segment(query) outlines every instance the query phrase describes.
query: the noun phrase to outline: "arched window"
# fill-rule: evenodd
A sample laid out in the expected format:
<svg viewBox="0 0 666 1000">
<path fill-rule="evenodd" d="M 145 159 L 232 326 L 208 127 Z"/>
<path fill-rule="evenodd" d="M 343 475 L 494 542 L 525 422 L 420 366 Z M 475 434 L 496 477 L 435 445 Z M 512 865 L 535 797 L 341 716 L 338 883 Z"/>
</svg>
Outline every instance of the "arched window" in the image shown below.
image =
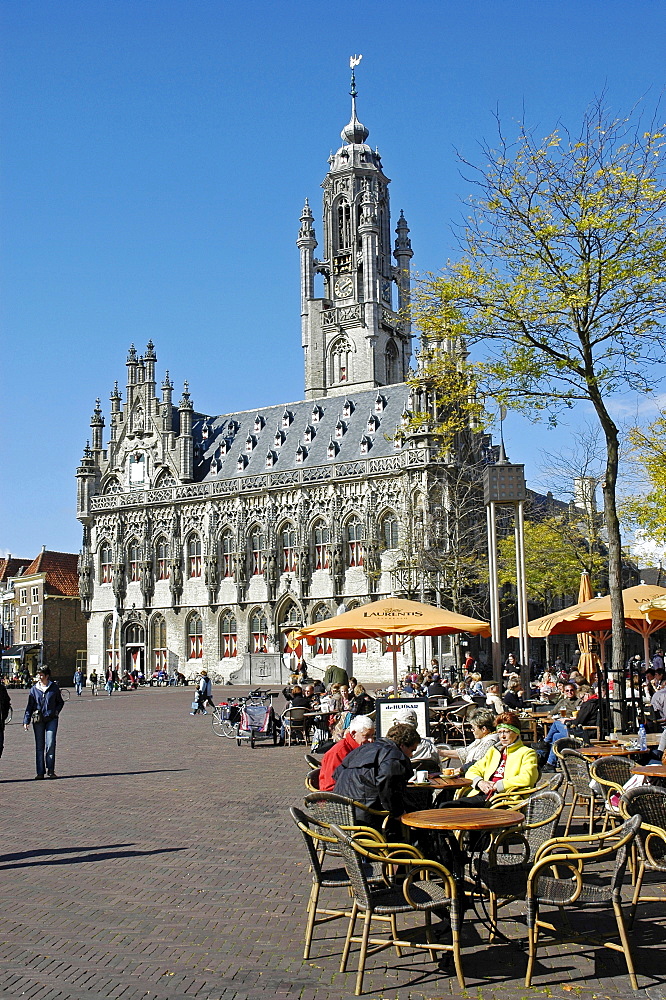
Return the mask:
<svg viewBox="0 0 666 1000">
<path fill-rule="evenodd" d="M 328 654 L 332 654 L 332 640 L 328 637 L 318 637 L 312 651 L 313 655 Z M 313 623 L 321 622 L 331 616 L 330 611 L 324 604 L 320 604 L 316 608 L 313 615 Z"/>
<path fill-rule="evenodd" d="M 352 654 L 367 653 L 367 644 L 366 639 L 363 637 L 358 639 L 352 639 Z M 359 606 L 358 602 L 350 602 L 347 606 L 348 610 L 353 610 Z"/>
<path fill-rule="evenodd" d="M 262 575 L 264 568 L 264 538 L 262 530 L 257 527 L 251 533 L 250 538 L 251 560 L 251 571 L 252 575 Z"/>
<path fill-rule="evenodd" d="M 106 481 L 103 488 L 103 495 L 109 495 L 122 492 L 122 488 L 116 477 L 112 477 Z"/>
<path fill-rule="evenodd" d="M 301 623 L 301 616 L 297 606 L 293 602 L 286 607 L 281 616 L 279 625 L 280 647 L 282 653 L 290 653 L 291 651 L 287 644 L 287 637 L 290 632 L 298 628 Z"/>
<path fill-rule="evenodd" d="M 105 668 L 118 670 L 120 659 L 120 636 L 119 627 L 117 624 L 114 632 L 112 615 L 105 618 L 104 627 Z"/>
<path fill-rule="evenodd" d="M 157 615 L 152 619 L 151 630 L 151 642 L 153 661 L 152 663 L 154 671 L 167 670 L 168 657 L 167 653 L 166 630 L 166 621 L 162 615 Z"/>
<path fill-rule="evenodd" d="M 382 518 L 381 525 L 381 536 L 382 544 L 385 549 L 394 549 L 398 547 L 399 536 L 398 529 L 398 520 L 396 516 L 393 512 L 389 512 Z"/>
<path fill-rule="evenodd" d="M 128 549 L 129 575 L 129 582 L 139 582 L 140 578 L 140 571 L 141 551 L 137 540 L 133 539 L 130 543 Z"/>
<path fill-rule="evenodd" d="M 333 345 L 330 351 L 329 358 L 329 367 L 331 384 L 338 384 L 347 382 L 351 380 L 351 347 L 346 338 L 340 338 Z"/>
<path fill-rule="evenodd" d="M 106 541 L 102 543 L 100 550 L 100 580 L 102 584 L 107 584 L 112 583 L 112 550 L 110 544 Z"/>
<path fill-rule="evenodd" d="M 143 626 L 140 623 L 134 622 L 128 625 L 125 631 L 125 645 L 128 646 L 143 645 L 145 641 L 145 634 Z"/>
<path fill-rule="evenodd" d="M 191 578 L 201 577 L 202 567 L 202 563 L 201 559 L 202 551 L 201 540 L 197 534 L 192 534 L 188 541 L 188 576 Z"/>
<path fill-rule="evenodd" d="M 156 547 L 157 575 L 157 580 L 168 580 L 170 575 L 169 564 L 169 546 L 167 540 L 162 536 L 157 540 Z"/>
<path fill-rule="evenodd" d="M 188 659 L 201 659 L 203 655 L 203 629 L 202 620 L 199 614 L 195 613 L 189 617 L 187 629 Z"/>
<path fill-rule="evenodd" d="M 351 211 L 349 203 L 346 199 L 341 199 L 338 205 L 337 213 L 338 219 L 338 229 L 337 236 L 338 250 L 346 249 L 351 247 Z"/>
<path fill-rule="evenodd" d="M 323 521 L 319 521 L 315 525 L 313 534 L 314 538 L 314 566 L 315 570 L 329 569 L 329 554 L 330 530 Z"/>
<path fill-rule="evenodd" d="M 387 345 L 385 355 L 385 368 L 386 384 L 392 384 L 398 382 L 400 378 L 399 367 L 399 354 L 395 342 L 391 340 Z"/>
<path fill-rule="evenodd" d="M 222 536 L 221 541 L 222 563 L 222 578 L 229 578 L 233 577 L 234 571 L 234 561 L 233 557 L 234 551 L 233 536 L 231 531 L 225 531 Z"/>
<path fill-rule="evenodd" d="M 164 488 L 178 485 L 178 484 L 170 469 L 164 468 L 158 475 L 155 482 L 155 488 Z"/>
<path fill-rule="evenodd" d="M 250 621 L 250 629 L 251 647 L 250 651 L 253 653 L 267 653 L 268 633 L 267 619 L 263 613 L 257 611 L 252 614 Z"/>
<path fill-rule="evenodd" d="M 363 530 L 360 519 L 353 517 L 347 524 L 347 563 L 349 567 L 359 567 L 363 566 Z"/>
<path fill-rule="evenodd" d="M 293 526 L 289 525 L 284 527 L 281 534 L 282 566 L 282 572 L 296 572 L 296 532 Z"/>
<path fill-rule="evenodd" d="M 229 612 L 225 612 L 220 620 L 220 658 L 227 658 L 235 657 L 237 654 L 237 624 L 235 616 Z"/>
</svg>

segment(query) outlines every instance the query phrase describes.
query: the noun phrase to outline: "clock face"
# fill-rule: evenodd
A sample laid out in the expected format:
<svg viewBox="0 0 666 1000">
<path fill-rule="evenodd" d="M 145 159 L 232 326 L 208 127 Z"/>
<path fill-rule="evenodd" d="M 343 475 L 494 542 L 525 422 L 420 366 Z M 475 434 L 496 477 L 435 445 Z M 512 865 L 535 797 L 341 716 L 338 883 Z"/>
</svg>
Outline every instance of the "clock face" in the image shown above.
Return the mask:
<svg viewBox="0 0 666 1000">
<path fill-rule="evenodd" d="M 351 277 L 347 276 L 338 279 L 335 284 L 335 294 L 339 297 L 347 297 L 353 294 L 353 281 Z"/>
</svg>

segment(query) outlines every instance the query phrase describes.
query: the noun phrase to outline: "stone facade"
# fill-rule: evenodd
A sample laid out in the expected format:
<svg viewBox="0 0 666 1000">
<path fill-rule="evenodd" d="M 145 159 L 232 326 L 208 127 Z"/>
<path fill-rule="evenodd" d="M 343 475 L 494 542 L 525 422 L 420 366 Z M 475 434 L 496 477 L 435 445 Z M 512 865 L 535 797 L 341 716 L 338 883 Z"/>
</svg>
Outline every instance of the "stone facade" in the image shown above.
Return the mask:
<svg viewBox="0 0 666 1000">
<path fill-rule="evenodd" d="M 411 410 L 428 407 L 428 400 L 412 398 L 406 383 L 412 335 L 401 311 L 408 305 L 411 249 L 407 224 L 401 214 L 391 263 L 388 183 L 378 154 L 365 143 L 368 133 L 356 117 L 355 88 L 352 84 L 352 116 L 323 185 L 324 259 L 316 260 L 313 216 L 306 201 L 299 233 L 306 399 L 297 402 L 215 417 L 195 411 L 187 383 L 176 406 L 168 371 L 156 395 L 156 354 L 151 342 L 142 356 L 130 347 L 124 403 L 117 384 L 111 395 L 110 438 L 103 444 L 104 419 L 98 399 L 91 422 L 92 436 L 78 470 L 77 514 L 84 527 L 79 573 L 82 605 L 88 619 L 89 667 L 103 668 L 113 661 L 121 671 L 138 663 L 149 673 L 162 666 L 193 676 L 203 667 L 216 677 L 237 677 L 246 654 L 284 651 L 285 669 L 289 659 L 284 637 L 289 628 L 331 616 L 339 607 L 401 592 L 396 571 L 416 521 L 427 534 L 433 484 L 441 485 L 445 472 L 426 436 L 407 433 Z M 359 679 L 382 679 L 390 675 L 390 659 L 370 640 L 355 648 L 354 670 Z M 334 644 L 325 641 L 303 652 L 317 676 L 335 659 Z M 492 461 L 490 438 L 472 434 L 477 453 Z M 325 297 L 314 298 L 315 274 L 323 274 Z M 431 649 L 421 644 L 417 659 L 423 664 Z"/>
</svg>

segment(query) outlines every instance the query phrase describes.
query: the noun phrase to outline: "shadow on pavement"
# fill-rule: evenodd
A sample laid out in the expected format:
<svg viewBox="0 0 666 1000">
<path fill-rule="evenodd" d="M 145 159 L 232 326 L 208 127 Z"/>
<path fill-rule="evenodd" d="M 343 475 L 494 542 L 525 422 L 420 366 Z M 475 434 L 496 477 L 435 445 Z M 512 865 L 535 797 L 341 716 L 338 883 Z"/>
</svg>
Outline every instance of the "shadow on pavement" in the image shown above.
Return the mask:
<svg viewBox="0 0 666 1000">
<path fill-rule="evenodd" d="M 140 775 L 145 774 L 168 773 L 175 773 L 189 771 L 189 768 L 163 768 L 159 769 L 153 769 L 130 771 L 125 770 L 120 772 L 96 772 L 62 775 L 58 775 L 58 780 L 62 781 L 81 778 L 91 778 Z M 3 779 L 0 782 L 5 784 L 18 783 L 33 782 L 35 778 L 18 778 L 16 779 Z"/>
<path fill-rule="evenodd" d="M 24 868 L 41 866 L 47 863 L 51 865 L 70 865 L 95 862 L 116 860 L 124 858 L 153 856 L 158 854 L 175 853 L 186 850 L 185 846 L 172 848 L 157 849 L 146 851 L 140 850 L 118 851 L 105 850 L 79 857 L 63 857 L 51 859 L 47 862 L 43 859 L 13 864 L 0 864 L 0 872 L 18 868 Z"/>
</svg>

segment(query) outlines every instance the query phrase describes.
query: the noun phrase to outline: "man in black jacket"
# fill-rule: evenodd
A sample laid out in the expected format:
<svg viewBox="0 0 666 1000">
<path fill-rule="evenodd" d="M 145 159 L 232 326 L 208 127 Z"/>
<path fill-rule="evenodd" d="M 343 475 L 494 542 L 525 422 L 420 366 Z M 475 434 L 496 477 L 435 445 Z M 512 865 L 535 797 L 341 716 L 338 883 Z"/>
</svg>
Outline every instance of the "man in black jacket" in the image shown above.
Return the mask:
<svg viewBox="0 0 666 1000">
<path fill-rule="evenodd" d="M 336 793 L 353 799 L 373 809 L 386 810 L 396 819 L 410 808 L 407 799 L 407 783 L 414 773 L 410 760 L 421 739 L 416 727 L 398 722 L 390 728 L 386 737 L 360 746 L 345 757 L 334 773 Z M 367 816 L 358 816 L 359 821 L 367 824 Z"/>
<path fill-rule="evenodd" d="M 4 745 L 4 736 L 5 724 L 11 708 L 11 700 L 4 684 L 0 679 L 0 757 L 2 756 Z"/>
</svg>

